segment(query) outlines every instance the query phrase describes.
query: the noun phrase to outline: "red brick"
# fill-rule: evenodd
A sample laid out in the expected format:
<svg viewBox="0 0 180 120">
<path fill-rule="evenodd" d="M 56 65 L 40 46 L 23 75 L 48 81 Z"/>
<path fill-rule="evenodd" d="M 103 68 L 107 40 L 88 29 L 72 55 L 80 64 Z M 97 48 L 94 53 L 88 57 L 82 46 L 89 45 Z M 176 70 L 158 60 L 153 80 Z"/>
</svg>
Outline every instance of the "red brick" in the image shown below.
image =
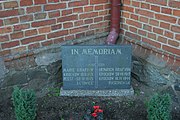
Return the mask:
<svg viewBox="0 0 180 120">
<path fill-rule="evenodd" d="M 83 12 L 83 8 L 81 7 L 77 7 L 79 8 L 73 8 L 73 13 L 82 13 Z"/>
<path fill-rule="evenodd" d="M 180 10 L 178 9 L 173 9 L 173 15 L 178 16 L 180 16 Z"/>
<path fill-rule="evenodd" d="M 5 56 L 10 54 L 10 50 L 2 50 L 4 51 L 0 51 L 0 56 Z"/>
<path fill-rule="evenodd" d="M 174 48 L 169 46 L 163 45 L 162 48 L 164 50 L 175 54 L 180 55 L 179 49 Z"/>
<path fill-rule="evenodd" d="M 97 5 L 96 7 L 95 5 L 95 10 L 103 10 L 103 6 L 105 5 Z M 94 8 L 92 7 L 91 5 L 92 9 Z"/>
<path fill-rule="evenodd" d="M 61 17 L 57 19 L 57 22 L 63 22 L 68 21 L 77 20 L 78 19 L 78 15 L 76 14 L 77 15 L 73 15 Z"/>
<path fill-rule="evenodd" d="M 86 24 L 86 26 L 75 28 L 70 30 L 71 35 L 72 34 L 85 31 L 88 30 L 88 26 Z"/>
<path fill-rule="evenodd" d="M 39 34 L 46 33 L 52 32 L 51 31 L 51 27 L 49 26 L 47 27 L 40 28 L 38 29 L 39 33 Z"/>
<path fill-rule="evenodd" d="M 34 14 L 34 16 L 35 20 L 45 19 L 47 15 L 46 13 L 38 13 Z"/>
<path fill-rule="evenodd" d="M 166 31 L 165 32 L 164 36 L 168 37 L 169 38 L 174 38 L 174 34 L 172 32 Z"/>
<path fill-rule="evenodd" d="M 130 20 L 126 20 L 126 23 L 130 25 L 132 25 L 139 28 L 142 28 L 142 23 L 140 23 L 136 21 Z"/>
<path fill-rule="evenodd" d="M 48 0 L 48 3 L 54 3 L 59 2 L 59 0 Z"/>
<path fill-rule="evenodd" d="M 142 41 L 151 45 L 157 48 L 161 48 L 161 44 L 155 41 L 149 40 L 151 39 L 143 38 Z"/>
<path fill-rule="evenodd" d="M 35 22 L 32 23 L 32 27 L 38 27 L 42 26 L 51 25 L 56 23 L 56 20 L 54 19 L 50 20 L 46 20 Z"/>
<path fill-rule="evenodd" d="M 160 27 L 163 28 L 164 28 L 169 30 L 170 26 L 170 24 L 168 23 L 160 22 Z"/>
<path fill-rule="evenodd" d="M 152 26 L 145 24 L 143 24 L 143 29 L 151 32 L 152 30 Z"/>
<path fill-rule="evenodd" d="M 174 32 L 180 33 L 180 26 L 174 25 L 172 27 L 171 25 L 171 30 Z"/>
<path fill-rule="evenodd" d="M 104 16 L 104 20 L 108 20 L 109 21 L 110 20 L 110 15 L 106 15 Z M 180 21 L 180 20 L 179 21 Z M 180 22 L 179 22 L 180 23 Z"/>
<path fill-rule="evenodd" d="M 140 7 L 140 2 L 134 1 L 132 1 L 132 6 L 139 7 Z"/>
<path fill-rule="evenodd" d="M 84 12 L 88 12 L 93 11 L 93 6 L 85 6 L 84 8 Z"/>
<path fill-rule="evenodd" d="M 83 0 L 79 1 L 73 1 L 68 3 L 68 6 L 71 7 L 83 6 L 88 5 L 88 0 Z"/>
<path fill-rule="evenodd" d="M 0 26 L 3 26 L 3 20 L 0 19 Z"/>
<path fill-rule="evenodd" d="M 156 14 L 155 17 L 156 19 L 165 21 L 170 23 L 174 23 L 175 24 L 177 20 L 177 18 L 173 17 L 160 14 Z"/>
<path fill-rule="evenodd" d="M 141 3 L 141 8 L 148 9 L 150 9 L 150 4 L 145 3 Z"/>
<path fill-rule="evenodd" d="M 62 23 L 51 26 L 51 29 L 52 31 L 57 30 L 62 28 L 62 24 L 60 24 Z"/>
<path fill-rule="evenodd" d="M 9 36 L 11 36 L 11 39 L 16 39 L 23 38 L 23 32 L 17 32 L 13 33 Z"/>
<path fill-rule="evenodd" d="M 15 25 L 14 27 L 14 31 L 19 31 L 30 28 L 30 24 L 22 24 L 20 25 Z"/>
<path fill-rule="evenodd" d="M 99 11 L 99 16 L 103 16 L 109 14 L 109 10 L 105 10 L 103 11 Z"/>
<path fill-rule="evenodd" d="M 167 44 L 167 38 L 160 36 L 159 35 L 157 40 L 159 41 L 159 42 Z"/>
<path fill-rule="evenodd" d="M 60 11 L 59 10 L 57 11 L 49 12 L 48 14 L 49 18 L 59 17 L 60 15 Z"/>
<path fill-rule="evenodd" d="M 25 31 L 25 36 L 30 36 L 37 35 L 37 31 L 38 30 L 35 29 L 31 30 Z"/>
<path fill-rule="evenodd" d="M 149 11 L 140 9 L 136 9 L 135 11 L 137 15 L 138 14 L 152 18 L 154 18 L 154 13 Z"/>
<path fill-rule="evenodd" d="M 103 17 L 96 17 L 98 18 L 94 18 L 94 22 L 98 22 L 103 21 Z"/>
<path fill-rule="evenodd" d="M 64 10 L 62 10 L 62 16 L 63 16 L 67 15 L 72 14 L 72 9 L 67 9 L 69 10 L 66 9 Z"/>
<path fill-rule="evenodd" d="M 176 34 L 175 38 L 177 39 L 175 40 L 180 40 L 180 34 Z"/>
<path fill-rule="evenodd" d="M 20 45 L 19 41 L 10 41 L 12 42 L 4 43 L 1 44 L 2 48 L 2 49 L 16 47 L 14 46 L 19 46 Z"/>
<path fill-rule="evenodd" d="M 9 36 L 8 35 L 4 35 L 2 36 L 1 34 L 0 38 L 0 42 L 4 42 L 9 41 Z"/>
<path fill-rule="evenodd" d="M 168 14 L 172 14 L 172 9 L 168 8 L 163 8 L 162 6 L 161 11 L 163 13 Z"/>
<path fill-rule="evenodd" d="M 90 24 L 93 23 L 93 19 L 88 19 L 84 20 L 85 25 L 86 24 Z"/>
<path fill-rule="evenodd" d="M 19 14 L 19 11 L 16 9 L 12 10 L 0 11 L 0 18 L 8 17 L 13 16 L 15 16 Z"/>
<path fill-rule="evenodd" d="M 31 7 L 27 7 L 26 12 L 29 13 L 34 13 L 42 11 L 41 10 L 41 6 L 35 6 Z"/>
<path fill-rule="evenodd" d="M 3 34 L 12 32 L 12 27 L 2 27 L 4 28 L 0 28 L 0 34 Z"/>
<path fill-rule="evenodd" d="M 97 23 L 96 24 L 92 24 L 90 25 L 90 29 L 96 29 L 99 28 L 97 29 L 107 26 L 109 26 L 109 22 L 107 21 L 103 22 Z"/>
<path fill-rule="evenodd" d="M 159 21 L 151 19 L 150 19 L 149 23 L 154 26 L 159 26 Z"/>
<path fill-rule="evenodd" d="M 32 0 L 20 0 L 20 6 L 29 6 L 33 4 Z"/>
<path fill-rule="evenodd" d="M 122 10 L 134 13 L 134 8 L 132 7 L 124 6 L 123 5 Z"/>
<path fill-rule="evenodd" d="M 131 15 L 131 19 L 138 20 L 138 18 L 139 16 L 132 14 Z"/>
<path fill-rule="evenodd" d="M 80 19 L 90 18 L 98 16 L 98 12 L 93 12 L 89 13 L 86 13 L 80 14 L 80 17 L 79 15 Z"/>
<path fill-rule="evenodd" d="M 109 2 L 108 4 L 104 4 L 104 9 L 110 9 L 111 8 L 111 4 Z"/>
<path fill-rule="evenodd" d="M 60 3 L 56 4 L 49 4 L 45 5 L 45 11 L 56 10 L 62 9 L 66 8 L 66 3 Z"/>
<path fill-rule="evenodd" d="M 22 40 L 21 41 L 22 44 L 25 45 L 23 44 L 27 44 L 31 43 L 45 40 L 45 35 L 42 35 L 38 36 L 26 38 Z"/>
<path fill-rule="evenodd" d="M 107 3 L 109 1 L 107 0 L 91 0 L 90 3 L 91 4 L 98 4 Z M 87 1 L 88 0 L 86 0 L 86 1 Z"/>
<path fill-rule="evenodd" d="M 159 6 L 151 5 L 151 10 L 156 12 L 160 12 L 160 7 Z"/>
<path fill-rule="evenodd" d="M 169 6 L 175 8 L 180 8 L 180 2 L 178 1 L 172 0 L 170 1 L 169 2 Z"/>
<path fill-rule="evenodd" d="M 68 34 L 68 30 L 60 30 L 62 31 L 52 32 L 54 33 L 49 33 L 47 37 L 49 38 L 47 39 L 53 38 L 60 37 Z"/>
<path fill-rule="evenodd" d="M 159 28 L 153 28 L 153 32 L 154 32 L 158 34 L 163 35 L 163 30 Z"/>
<path fill-rule="evenodd" d="M 60 38 L 57 38 L 52 41 L 55 43 L 55 44 L 64 42 L 64 37 Z"/>
<path fill-rule="evenodd" d="M 131 32 L 136 33 L 137 33 L 137 28 L 133 27 L 130 26 L 129 29 Z"/>
<path fill-rule="evenodd" d="M 179 43 L 176 41 L 172 40 L 168 40 L 168 44 L 170 45 L 178 48 L 179 47 Z"/>
<path fill-rule="evenodd" d="M 36 43 L 28 45 L 28 49 L 30 50 L 39 48 L 40 47 L 40 43 Z"/>
<path fill-rule="evenodd" d="M 94 35 L 95 34 L 94 30 L 91 30 L 86 32 L 86 36 Z"/>
<path fill-rule="evenodd" d="M 8 1 L 10 2 L 5 2 L 4 5 L 5 10 L 6 9 L 13 8 L 17 8 L 18 6 L 18 5 L 17 1 Z"/>
<path fill-rule="evenodd" d="M 52 42 L 54 41 L 50 40 L 48 41 L 42 42 L 41 45 L 44 46 L 48 46 L 54 43 Z"/>
<path fill-rule="evenodd" d="M 34 0 L 35 5 L 38 4 L 46 4 L 46 0 Z"/>
<path fill-rule="evenodd" d="M 74 35 L 68 35 L 70 36 L 66 36 L 65 38 L 66 42 L 67 40 L 71 40 L 75 39 Z"/>
<path fill-rule="evenodd" d="M 167 4 L 167 0 L 145 0 L 148 2 L 159 5 L 163 5 L 166 6 Z"/>
<path fill-rule="evenodd" d="M 141 22 L 148 23 L 148 21 L 149 19 L 145 17 L 141 16 L 140 15 L 140 20 Z"/>
<path fill-rule="evenodd" d="M 26 22 L 33 21 L 33 15 L 23 15 L 25 16 L 20 16 L 20 22 Z"/>
<path fill-rule="evenodd" d="M 139 35 L 133 33 L 127 32 L 126 31 L 125 36 L 126 36 L 136 40 L 139 40 L 140 42 L 141 38 Z"/>
<path fill-rule="evenodd" d="M 129 0 L 122 0 L 121 2 L 123 3 L 121 4 L 130 5 L 131 1 Z"/>
<path fill-rule="evenodd" d="M 77 39 L 81 38 L 85 36 L 85 32 L 81 33 L 79 33 L 75 35 L 76 40 Z"/>
<path fill-rule="evenodd" d="M 19 21 L 18 17 L 13 17 L 15 18 L 9 18 L 4 20 L 4 24 L 6 25 L 10 25 L 14 24 L 19 23 Z"/>
<path fill-rule="evenodd" d="M 147 32 L 142 30 L 138 30 L 138 34 L 145 36 L 146 36 Z"/>
<path fill-rule="evenodd" d="M 73 23 L 71 22 L 65 22 L 67 23 L 63 23 L 63 28 L 66 29 L 64 28 L 69 28 L 73 27 Z"/>
<path fill-rule="evenodd" d="M 74 21 L 74 26 L 80 26 L 84 24 L 84 21 L 83 20 L 79 20 L 75 22 Z"/>
<path fill-rule="evenodd" d="M 148 38 L 150 38 L 156 40 L 156 34 L 152 33 L 148 33 Z"/>
<path fill-rule="evenodd" d="M 122 14 L 123 17 L 128 18 L 130 17 L 130 13 L 129 13 L 125 11 L 123 11 Z"/>
</svg>

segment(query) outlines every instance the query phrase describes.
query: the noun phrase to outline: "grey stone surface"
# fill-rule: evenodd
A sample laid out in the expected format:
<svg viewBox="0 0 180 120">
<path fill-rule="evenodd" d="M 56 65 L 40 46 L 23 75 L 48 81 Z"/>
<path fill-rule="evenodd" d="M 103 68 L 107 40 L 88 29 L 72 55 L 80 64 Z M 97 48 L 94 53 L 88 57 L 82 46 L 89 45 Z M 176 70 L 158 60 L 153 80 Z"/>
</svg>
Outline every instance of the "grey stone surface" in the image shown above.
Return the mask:
<svg viewBox="0 0 180 120">
<path fill-rule="evenodd" d="M 9 72 L 8 71 L 5 67 L 4 62 L 2 58 L 0 58 L 0 79 L 1 79 L 4 77 L 5 73 Z"/>
<path fill-rule="evenodd" d="M 154 55 L 149 55 L 147 59 L 145 60 L 148 62 L 156 66 L 161 67 L 165 67 L 167 63 L 164 61 L 162 60 L 164 59 L 161 59 Z"/>
<path fill-rule="evenodd" d="M 130 96 L 134 95 L 134 91 L 132 87 L 129 89 L 122 89 L 106 90 L 63 90 L 61 87 L 60 94 L 62 96 Z"/>
<path fill-rule="evenodd" d="M 2 88 L 11 86 L 15 85 L 19 85 L 28 83 L 27 74 L 26 76 L 26 71 L 12 71 L 8 74 L 7 74 L 5 78 L 4 79 L 4 80 L 0 86 Z"/>
<path fill-rule="evenodd" d="M 29 69 L 27 72 L 27 74 L 28 80 L 39 79 L 46 79 L 47 80 L 50 76 L 50 74 L 46 72 L 46 70 L 41 68 L 37 68 L 35 69 Z"/>
<path fill-rule="evenodd" d="M 35 61 L 36 62 L 38 66 L 44 65 L 48 65 L 59 60 L 60 60 L 60 53 L 58 52 L 56 53 L 42 53 L 37 55 Z"/>
<path fill-rule="evenodd" d="M 148 62 L 148 61 L 141 59 L 142 58 L 133 57 L 133 70 L 132 68 L 133 77 L 135 77 L 138 81 L 146 84 L 153 87 L 158 86 L 164 85 L 168 85 L 170 86 L 174 84 L 175 82 L 180 81 L 180 79 L 179 75 L 172 71 L 163 64 L 161 66 L 157 66 Z"/>
</svg>

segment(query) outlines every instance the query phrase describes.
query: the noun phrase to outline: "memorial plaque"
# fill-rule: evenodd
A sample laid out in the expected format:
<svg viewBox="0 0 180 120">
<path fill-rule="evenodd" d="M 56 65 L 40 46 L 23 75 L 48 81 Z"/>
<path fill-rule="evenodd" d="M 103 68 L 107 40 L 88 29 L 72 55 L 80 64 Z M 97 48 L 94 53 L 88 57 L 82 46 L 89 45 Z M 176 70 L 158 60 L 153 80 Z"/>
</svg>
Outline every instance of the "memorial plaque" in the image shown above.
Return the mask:
<svg viewBox="0 0 180 120">
<path fill-rule="evenodd" d="M 132 49 L 130 45 L 125 45 L 121 46 L 121 45 L 106 46 L 102 45 L 104 46 L 62 46 L 62 60 L 63 82 L 63 89 L 66 90 L 97 90 L 118 89 L 130 89 L 131 87 L 130 83 L 131 81 L 131 65 Z"/>
</svg>

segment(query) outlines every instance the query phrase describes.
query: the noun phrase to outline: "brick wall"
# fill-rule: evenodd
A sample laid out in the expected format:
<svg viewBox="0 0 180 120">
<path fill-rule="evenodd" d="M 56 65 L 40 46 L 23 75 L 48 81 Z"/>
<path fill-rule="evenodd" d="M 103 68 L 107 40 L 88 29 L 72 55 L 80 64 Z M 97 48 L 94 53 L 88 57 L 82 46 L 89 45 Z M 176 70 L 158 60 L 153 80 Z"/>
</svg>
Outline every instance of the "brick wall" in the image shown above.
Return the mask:
<svg viewBox="0 0 180 120">
<path fill-rule="evenodd" d="M 110 4 L 109 0 L 7 0 L 1 1 L 0 2 L 0 56 L 6 56 L 4 55 L 14 54 L 30 50 L 36 49 L 42 47 L 60 43 L 64 41 L 80 38 L 91 35 L 102 33 L 109 31 L 109 25 L 110 13 L 109 15 L 110 8 Z"/>
<path fill-rule="evenodd" d="M 137 49 L 141 49 L 142 48 L 137 48 L 142 46 L 147 49 L 145 51 L 149 50 L 151 54 L 152 52 L 156 55 L 173 64 L 178 63 L 176 65 L 180 66 L 180 1 L 178 0 L 122 0 L 120 1 L 124 4 L 123 5 L 121 12 L 121 36 L 123 36 L 126 40 L 132 44 L 134 44 Z"/>
</svg>

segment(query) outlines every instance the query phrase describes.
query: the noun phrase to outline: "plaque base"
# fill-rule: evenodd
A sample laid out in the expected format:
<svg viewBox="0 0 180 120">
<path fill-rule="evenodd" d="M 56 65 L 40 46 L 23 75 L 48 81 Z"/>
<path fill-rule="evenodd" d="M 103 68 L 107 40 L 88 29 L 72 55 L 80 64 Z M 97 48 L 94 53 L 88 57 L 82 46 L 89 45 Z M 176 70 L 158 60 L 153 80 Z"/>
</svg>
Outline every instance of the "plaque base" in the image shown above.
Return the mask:
<svg viewBox="0 0 180 120">
<path fill-rule="evenodd" d="M 130 96 L 134 95 L 134 91 L 132 87 L 129 89 L 121 89 L 105 90 L 63 90 L 63 88 L 61 88 L 60 92 L 60 96 Z"/>
</svg>

